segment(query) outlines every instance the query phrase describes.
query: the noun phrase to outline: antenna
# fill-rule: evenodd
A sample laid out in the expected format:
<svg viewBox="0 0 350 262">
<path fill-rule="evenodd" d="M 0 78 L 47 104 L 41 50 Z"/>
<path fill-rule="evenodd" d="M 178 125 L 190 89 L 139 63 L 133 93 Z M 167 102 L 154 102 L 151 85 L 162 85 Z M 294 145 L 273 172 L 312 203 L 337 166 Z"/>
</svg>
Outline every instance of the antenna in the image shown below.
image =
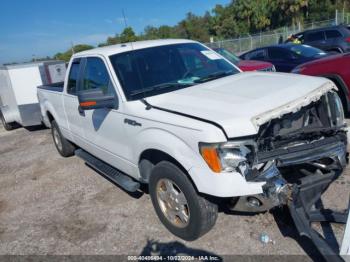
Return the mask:
<svg viewBox="0 0 350 262">
<path fill-rule="evenodd" d="M 122 13 L 124 21 L 125 27 L 125 29 L 128 27 L 126 17 L 124 11 L 124 9 L 122 9 Z M 130 43 L 132 51 L 134 50 L 132 40 Z"/>
<path fill-rule="evenodd" d="M 126 29 L 128 27 L 125 15 L 124 10 L 125 9 L 122 9 L 122 13 L 124 21 L 125 27 Z"/>
</svg>

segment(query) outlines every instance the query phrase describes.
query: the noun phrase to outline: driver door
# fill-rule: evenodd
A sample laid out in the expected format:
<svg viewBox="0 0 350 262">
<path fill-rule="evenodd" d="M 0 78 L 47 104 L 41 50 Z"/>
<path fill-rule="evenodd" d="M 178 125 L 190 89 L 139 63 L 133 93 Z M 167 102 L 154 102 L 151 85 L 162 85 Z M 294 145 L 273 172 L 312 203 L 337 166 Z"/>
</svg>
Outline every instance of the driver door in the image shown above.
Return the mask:
<svg viewBox="0 0 350 262">
<path fill-rule="evenodd" d="M 82 127 L 84 131 L 85 144 L 85 148 L 87 151 L 113 166 L 127 173 L 130 173 L 130 163 L 124 159 L 126 159 L 125 152 L 127 152 L 128 137 L 125 131 L 124 116 L 123 116 L 119 98 L 103 58 L 97 57 L 87 57 L 84 62 L 84 67 L 81 75 L 82 79 L 80 90 L 89 90 L 98 88 L 102 89 L 105 94 L 113 95 L 115 98 L 118 105 L 116 109 L 100 108 L 101 109 L 83 110 Z"/>
</svg>

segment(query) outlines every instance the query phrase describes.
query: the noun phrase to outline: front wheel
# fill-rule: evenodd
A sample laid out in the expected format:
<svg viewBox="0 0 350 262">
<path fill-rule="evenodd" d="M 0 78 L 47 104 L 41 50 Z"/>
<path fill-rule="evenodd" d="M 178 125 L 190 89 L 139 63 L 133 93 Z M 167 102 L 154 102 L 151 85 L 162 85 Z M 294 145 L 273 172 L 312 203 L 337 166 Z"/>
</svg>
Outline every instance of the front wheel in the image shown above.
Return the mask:
<svg viewBox="0 0 350 262">
<path fill-rule="evenodd" d="M 185 240 L 192 241 L 199 238 L 210 230 L 215 224 L 217 217 L 218 210 L 217 206 L 198 194 L 186 174 L 179 168 L 175 165 L 166 161 L 162 161 L 153 168 L 150 178 L 149 185 L 149 190 L 153 205 L 159 218 L 166 228 L 175 235 Z"/>
</svg>

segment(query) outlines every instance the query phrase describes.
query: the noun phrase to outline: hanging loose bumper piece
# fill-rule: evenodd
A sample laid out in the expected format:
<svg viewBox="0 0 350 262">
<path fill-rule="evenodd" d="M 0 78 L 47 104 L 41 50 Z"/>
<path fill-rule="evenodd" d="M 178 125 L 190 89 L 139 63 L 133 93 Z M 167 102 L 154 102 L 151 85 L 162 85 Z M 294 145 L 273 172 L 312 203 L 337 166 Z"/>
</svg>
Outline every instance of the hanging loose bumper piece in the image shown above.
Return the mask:
<svg viewBox="0 0 350 262">
<path fill-rule="evenodd" d="M 348 216 L 348 211 L 343 213 L 328 209 L 318 208 L 315 207 L 323 194 L 328 187 L 339 175 L 332 171 L 329 173 L 321 175 L 311 175 L 300 179 L 298 183 L 293 185 L 291 195 L 291 199 L 288 206 L 292 217 L 299 234 L 308 238 L 312 241 L 320 253 L 326 261 L 344 261 L 339 254 L 339 250 L 334 250 L 318 232 L 312 228 L 312 222 L 319 222 L 340 223 L 345 224 Z"/>
</svg>

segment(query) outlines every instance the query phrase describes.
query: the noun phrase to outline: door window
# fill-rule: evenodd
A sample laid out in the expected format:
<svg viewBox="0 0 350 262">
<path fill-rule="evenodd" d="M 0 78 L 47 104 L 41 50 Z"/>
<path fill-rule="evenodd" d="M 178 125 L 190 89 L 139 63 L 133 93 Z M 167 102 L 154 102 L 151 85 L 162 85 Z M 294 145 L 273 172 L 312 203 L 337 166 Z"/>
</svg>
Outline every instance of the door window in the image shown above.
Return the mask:
<svg viewBox="0 0 350 262">
<path fill-rule="evenodd" d="M 109 94 L 114 95 L 114 88 L 111 81 L 106 67 L 103 61 L 99 58 L 87 58 L 85 67 L 84 69 L 82 87 L 81 85 L 81 90 L 101 89 L 104 93 L 105 94 Z"/>
<path fill-rule="evenodd" d="M 307 41 L 311 42 L 316 41 L 320 41 L 325 40 L 324 32 L 322 31 L 318 31 L 320 32 L 314 32 L 307 34 Z"/>
<path fill-rule="evenodd" d="M 68 79 L 67 92 L 69 94 L 76 95 L 77 92 L 78 78 L 80 67 L 80 59 L 76 59 L 74 60 L 73 61 L 70 70 Z"/>
<path fill-rule="evenodd" d="M 261 50 L 257 50 L 252 52 L 245 55 L 245 59 L 252 60 L 261 60 L 265 58 L 265 49 L 259 49 Z"/>
<path fill-rule="evenodd" d="M 332 39 L 342 37 L 342 35 L 339 31 L 335 30 L 328 30 L 327 29 L 326 34 L 327 39 Z"/>
<path fill-rule="evenodd" d="M 269 58 L 271 59 L 278 60 L 291 58 L 291 56 L 288 51 L 285 50 L 281 48 L 270 48 L 269 51 Z"/>
</svg>

